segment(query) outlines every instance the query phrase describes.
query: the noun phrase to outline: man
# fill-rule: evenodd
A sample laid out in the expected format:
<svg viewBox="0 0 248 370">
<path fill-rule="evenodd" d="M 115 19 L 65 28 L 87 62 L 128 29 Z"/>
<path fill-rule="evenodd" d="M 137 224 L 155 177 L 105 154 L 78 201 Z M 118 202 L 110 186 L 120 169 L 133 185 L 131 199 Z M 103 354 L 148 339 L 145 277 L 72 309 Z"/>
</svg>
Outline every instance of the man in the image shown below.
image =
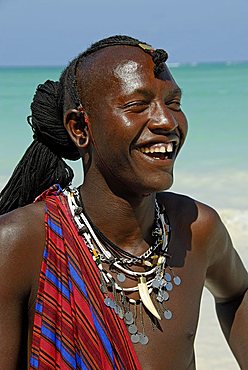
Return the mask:
<svg viewBox="0 0 248 370">
<path fill-rule="evenodd" d="M 32 106 L 32 124 L 34 140 L 1 195 L 2 213 L 23 206 L 1 217 L 0 324 L 0 369 L 25 369 L 28 361 L 32 369 L 157 369 L 176 370 L 195 369 L 194 342 L 202 290 L 205 284 L 215 297 L 218 316 L 225 336 L 242 369 L 248 368 L 247 342 L 248 304 L 248 275 L 232 244 L 225 228 L 214 210 L 188 197 L 166 192 L 172 184 L 174 162 L 187 134 L 187 121 L 180 107 L 181 92 L 165 64 L 166 53 L 129 37 L 115 36 L 98 42 L 77 58 L 66 68 L 58 84 L 49 81 L 38 87 Z M 83 158 L 84 182 L 78 189 L 64 191 L 58 186 L 54 186 L 42 194 L 34 204 L 30 204 L 38 194 L 58 182 L 65 189 L 71 181 L 72 173 L 61 157 L 72 159 Z"/>
</svg>

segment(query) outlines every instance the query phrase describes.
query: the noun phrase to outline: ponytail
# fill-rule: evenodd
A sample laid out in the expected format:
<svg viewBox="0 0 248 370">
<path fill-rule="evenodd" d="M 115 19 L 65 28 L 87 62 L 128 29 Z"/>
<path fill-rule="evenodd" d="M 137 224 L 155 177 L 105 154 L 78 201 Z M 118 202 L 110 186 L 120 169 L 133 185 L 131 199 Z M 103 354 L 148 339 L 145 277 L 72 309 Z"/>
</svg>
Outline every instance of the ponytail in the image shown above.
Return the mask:
<svg viewBox="0 0 248 370">
<path fill-rule="evenodd" d="M 71 140 L 63 124 L 63 109 L 59 107 L 59 82 L 55 82 L 48 80 L 43 84 L 38 86 L 31 106 L 32 116 L 28 117 L 28 121 L 32 128 L 34 140 L 29 147 L 16 167 L 10 179 L 0 194 L 0 215 L 33 202 L 36 197 L 45 190 L 54 184 L 59 183 L 62 188 L 68 186 L 71 182 L 74 176 L 73 171 L 61 157 L 73 160 L 80 159 L 79 152 Z"/>
</svg>

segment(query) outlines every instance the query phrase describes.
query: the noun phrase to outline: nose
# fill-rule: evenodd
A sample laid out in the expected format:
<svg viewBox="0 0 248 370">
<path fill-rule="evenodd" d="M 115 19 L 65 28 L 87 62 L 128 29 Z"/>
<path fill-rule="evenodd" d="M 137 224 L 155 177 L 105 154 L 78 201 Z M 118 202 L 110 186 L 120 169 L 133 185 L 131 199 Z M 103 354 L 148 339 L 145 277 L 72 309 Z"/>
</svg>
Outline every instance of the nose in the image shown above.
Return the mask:
<svg viewBox="0 0 248 370">
<path fill-rule="evenodd" d="M 151 118 L 150 116 L 149 127 L 151 131 L 156 130 L 156 131 L 160 130 L 169 131 L 167 132 L 173 131 L 178 127 L 178 123 L 172 111 L 163 103 L 159 104 L 156 104 L 156 108 L 151 112 Z"/>
</svg>

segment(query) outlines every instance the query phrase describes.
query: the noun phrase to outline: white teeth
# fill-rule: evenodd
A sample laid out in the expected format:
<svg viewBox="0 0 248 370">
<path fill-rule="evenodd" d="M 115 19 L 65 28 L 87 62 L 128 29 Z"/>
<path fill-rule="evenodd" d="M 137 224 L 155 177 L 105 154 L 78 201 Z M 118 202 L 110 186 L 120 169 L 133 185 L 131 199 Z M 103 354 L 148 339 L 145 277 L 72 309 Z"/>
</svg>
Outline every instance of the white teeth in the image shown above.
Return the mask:
<svg viewBox="0 0 248 370">
<path fill-rule="evenodd" d="M 173 152 L 173 144 L 171 141 L 170 143 L 162 145 L 163 146 L 155 147 L 142 147 L 138 149 L 143 153 L 164 153 L 169 152 L 169 153 Z"/>
<path fill-rule="evenodd" d="M 170 142 L 167 147 L 167 152 L 172 152 L 173 150 L 173 144 Z"/>
</svg>

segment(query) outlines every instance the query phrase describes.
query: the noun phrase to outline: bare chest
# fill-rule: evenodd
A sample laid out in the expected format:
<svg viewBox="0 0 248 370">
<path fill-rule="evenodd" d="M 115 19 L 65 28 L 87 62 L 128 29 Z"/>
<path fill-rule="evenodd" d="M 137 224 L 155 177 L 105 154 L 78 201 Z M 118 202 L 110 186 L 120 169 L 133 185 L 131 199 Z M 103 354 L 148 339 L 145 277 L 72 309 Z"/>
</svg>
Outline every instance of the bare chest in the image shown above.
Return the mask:
<svg viewBox="0 0 248 370">
<path fill-rule="evenodd" d="M 205 274 L 204 265 L 195 267 L 193 259 L 185 259 L 185 265 L 181 268 L 175 268 L 174 272 L 181 277 L 182 282 L 180 286 L 175 286 L 171 292 L 169 299 L 163 303 L 163 308 L 160 308 L 156 302 L 155 304 L 162 319 L 161 321 L 154 321 L 146 310 L 143 316 L 143 327 L 141 322 L 138 323 L 140 332 L 144 332 L 149 339 L 148 343 L 145 345 L 141 343 L 134 344 L 134 348 L 137 354 L 143 370 L 178 370 L 195 369 L 194 348 L 194 342 L 198 320 L 200 303 Z M 166 314 L 169 310 L 169 315 Z"/>
</svg>

